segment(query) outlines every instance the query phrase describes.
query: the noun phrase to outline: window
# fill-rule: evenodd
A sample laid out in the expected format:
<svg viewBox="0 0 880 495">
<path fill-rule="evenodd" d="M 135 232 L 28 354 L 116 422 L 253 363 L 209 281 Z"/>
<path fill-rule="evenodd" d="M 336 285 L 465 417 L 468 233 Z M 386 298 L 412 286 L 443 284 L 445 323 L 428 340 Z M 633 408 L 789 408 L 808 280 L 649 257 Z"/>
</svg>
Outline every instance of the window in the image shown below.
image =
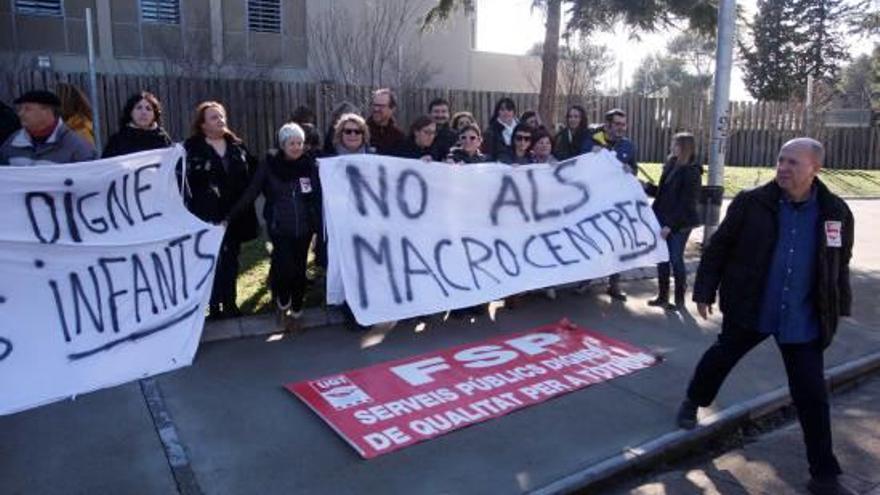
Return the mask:
<svg viewBox="0 0 880 495">
<path fill-rule="evenodd" d="M 248 16 L 248 29 L 254 32 L 281 33 L 281 9 L 280 0 L 248 0 L 247 6 Z"/>
<path fill-rule="evenodd" d="M 18 15 L 28 15 L 47 16 L 60 17 L 63 15 L 62 0 L 15 0 L 15 10 Z"/>
<path fill-rule="evenodd" d="M 180 19 L 179 0 L 140 0 L 141 21 L 147 23 L 180 24 Z"/>
</svg>

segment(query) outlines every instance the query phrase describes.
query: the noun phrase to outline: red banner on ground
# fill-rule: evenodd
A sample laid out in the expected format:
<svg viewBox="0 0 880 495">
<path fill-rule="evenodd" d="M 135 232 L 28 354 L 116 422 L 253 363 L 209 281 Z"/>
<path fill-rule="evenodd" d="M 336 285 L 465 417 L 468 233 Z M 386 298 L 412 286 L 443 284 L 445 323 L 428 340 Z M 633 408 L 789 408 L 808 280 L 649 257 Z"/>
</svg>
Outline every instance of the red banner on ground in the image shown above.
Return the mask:
<svg viewBox="0 0 880 495">
<path fill-rule="evenodd" d="M 633 346 L 575 326 L 565 321 L 536 329 L 316 379 L 288 384 L 286 388 L 301 399 L 365 458 L 371 458 L 480 422 L 604 381 L 619 377 L 656 364 L 659 359 Z"/>
</svg>

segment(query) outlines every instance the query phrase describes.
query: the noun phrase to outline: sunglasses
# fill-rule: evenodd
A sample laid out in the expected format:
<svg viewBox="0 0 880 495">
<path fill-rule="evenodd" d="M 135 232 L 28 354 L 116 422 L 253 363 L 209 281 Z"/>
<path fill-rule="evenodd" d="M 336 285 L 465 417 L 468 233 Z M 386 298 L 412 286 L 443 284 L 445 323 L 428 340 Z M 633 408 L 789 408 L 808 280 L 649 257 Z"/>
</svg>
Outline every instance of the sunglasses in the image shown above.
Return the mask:
<svg viewBox="0 0 880 495">
<path fill-rule="evenodd" d="M 531 136 L 525 135 L 516 135 L 515 138 L 516 141 L 522 141 L 529 142 L 532 140 Z"/>
<path fill-rule="evenodd" d="M 364 131 L 360 129 L 346 128 L 342 130 L 342 133 L 348 135 L 362 135 Z"/>
<path fill-rule="evenodd" d="M 472 135 L 464 135 L 459 137 L 460 140 L 463 141 L 469 140 L 470 141 L 476 141 L 478 138 L 478 136 Z"/>
</svg>

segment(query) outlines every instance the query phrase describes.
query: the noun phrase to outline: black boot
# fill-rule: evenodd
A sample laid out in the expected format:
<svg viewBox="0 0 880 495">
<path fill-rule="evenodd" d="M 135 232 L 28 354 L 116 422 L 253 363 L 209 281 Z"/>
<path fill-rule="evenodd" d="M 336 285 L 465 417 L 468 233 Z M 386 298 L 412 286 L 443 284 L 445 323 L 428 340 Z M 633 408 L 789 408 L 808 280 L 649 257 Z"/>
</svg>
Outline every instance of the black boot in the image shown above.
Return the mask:
<svg viewBox="0 0 880 495">
<path fill-rule="evenodd" d="M 674 295 L 675 307 L 679 310 L 684 310 L 686 304 L 687 280 L 686 276 L 676 276 L 675 279 Z"/>
<path fill-rule="evenodd" d="M 650 306 L 666 308 L 669 304 L 669 280 L 662 280 L 662 279 L 658 281 L 658 294 L 656 298 L 648 301 L 648 305 Z"/>
<path fill-rule="evenodd" d="M 670 270 L 669 263 L 661 263 L 657 265 L 658 281 L 658 296 L 654 299 L 649 301 L 647 305 L 668 309 L 671 307 L 669 303 L 670 275 Z"/>
</svg>

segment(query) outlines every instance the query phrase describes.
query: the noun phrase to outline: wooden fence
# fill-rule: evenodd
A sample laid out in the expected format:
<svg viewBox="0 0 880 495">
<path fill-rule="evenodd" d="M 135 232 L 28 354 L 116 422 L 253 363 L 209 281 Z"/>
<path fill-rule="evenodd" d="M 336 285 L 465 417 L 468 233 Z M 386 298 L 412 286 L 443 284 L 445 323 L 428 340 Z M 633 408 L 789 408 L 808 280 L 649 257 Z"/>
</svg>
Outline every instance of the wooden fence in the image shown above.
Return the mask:
<svg viewBox="0 0 880 495">
<path fill-rule="evenodd" d="M 219 100 L 227 107 L 230 125 L 246 142 L 253 152 L 261 154 L 273 146 L 276 129 L 285 122 L 296 107 L 304 105 L 316 111 L 319 129 L 326 129 L 333 108 L 343 101 L 351 102 L 363 110 L 368 110 L 371 88 L 317 83 L 98 74 L 98 106 L 103 120 L 100 131 L 105 138 L 118 128 L 119 112 L 128 96 L 142 89 L 155 93 L 163 103 L 165 127 L 176 141 L 188 137 L 193 110 L 201 100 Z M 645 98 L 636 96 L 614 97 L 599 96 L 588 98 L 559 97 L 557 116 L 562 119 L 569 104 L 578 103 L 586 108 L 590 122 L 601 122 L 604 112 L 613 107 L 621 108 L 628 113 L 629 135 L 638 146 L 640 162 L 661 162 L 668 153 L 672 137 L 676 132 L 689 131 L 696 135 L 701 155 L 708 156 L 711 109 L 707 102 L 700 99 Z M 726 164 L 740 166 L 773 166 L 779 148 L 787 139 L 805 134 L 804 108 L 796 104 L 764 102 L 732 102 L 730 108 L 730 126 Z M 426 111 L 428 103 L 439 95 L 450 101 L 453 111 L 467 110 L 474 114 L 478 122 L 485 125 L 490 117 L 496 101 L 503 96 L 512 97 L 520 111 L 538 108 L 538 94 L 486 92 L 440 89 L 414 89 L 399 91 L 397 117 L 402 126 Z M 817 126 L 814 135 L 828 146 L 826 165 L 831 168 L 862 169 L 880 169 L 880 127 L 861 127 L 841 128 Z M 8 101 L 27 89 L 53 87 L 56 82 L 66 81 L 87 89 L 88 75 L 37 71 L 14 73 L 7 72 L 0 75 L 0 99 Z"/>
</svg>

